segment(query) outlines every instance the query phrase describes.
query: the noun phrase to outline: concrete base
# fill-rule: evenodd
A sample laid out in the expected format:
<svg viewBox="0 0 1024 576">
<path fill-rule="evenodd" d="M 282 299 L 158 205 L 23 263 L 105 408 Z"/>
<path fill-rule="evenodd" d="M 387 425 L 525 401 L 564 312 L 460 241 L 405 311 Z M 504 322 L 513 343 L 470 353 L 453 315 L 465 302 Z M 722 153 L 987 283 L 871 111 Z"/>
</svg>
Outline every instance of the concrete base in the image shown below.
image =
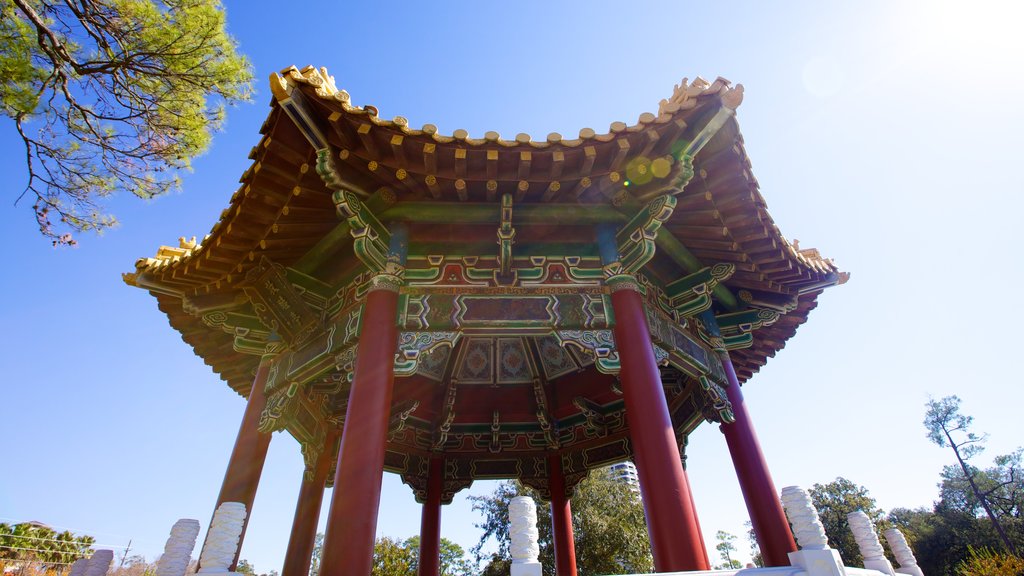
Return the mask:
<svg viewBox="0 0 1024 576">
<path fill-rule="evenodd" d="M 806 571 L 808 576 L 848 576 L 838 552 L 833 549 L 807 550 L 806 549 L 788 554 L 792 566 L 797 566 Z"/>
<path fill-rule="evenodd" d="M 538 562 L 531 562 L 513 563 L 511 566 L 511 572 L 510 576 L 542 576 L 542 565 Z"/>
<path fill-rule="evenodd" d="M 905 574 L 911 576 L 924 576 L 922 571 L 918 565 L 904 567 L 902 566 L 894 570 L 896 574 Z"/>
</svg>

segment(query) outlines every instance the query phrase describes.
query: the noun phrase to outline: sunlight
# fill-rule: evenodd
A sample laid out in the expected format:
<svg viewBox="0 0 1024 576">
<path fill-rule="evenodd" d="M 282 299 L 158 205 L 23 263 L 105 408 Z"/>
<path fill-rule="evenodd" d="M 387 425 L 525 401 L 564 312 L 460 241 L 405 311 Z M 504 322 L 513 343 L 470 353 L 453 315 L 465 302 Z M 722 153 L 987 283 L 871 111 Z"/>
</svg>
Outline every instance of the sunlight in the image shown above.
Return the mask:
<svg viewBox="0 0 1024 576">
<path fill-rule="evenodd" d="M 906 35 L 912 50 L 932 63 L 947 66 L 951 73 L 997 73 L 1001 82 L 1020 82 L 1019 66 L 1024 60 L 1024 42 L 1019 28 L 1024 19 L 1024 3 L 1007 1 L 987 0 L 967 3 L 950 0 L 939 0 L 916 5 L 911 14 L 905 14 Z"/>
</svg>

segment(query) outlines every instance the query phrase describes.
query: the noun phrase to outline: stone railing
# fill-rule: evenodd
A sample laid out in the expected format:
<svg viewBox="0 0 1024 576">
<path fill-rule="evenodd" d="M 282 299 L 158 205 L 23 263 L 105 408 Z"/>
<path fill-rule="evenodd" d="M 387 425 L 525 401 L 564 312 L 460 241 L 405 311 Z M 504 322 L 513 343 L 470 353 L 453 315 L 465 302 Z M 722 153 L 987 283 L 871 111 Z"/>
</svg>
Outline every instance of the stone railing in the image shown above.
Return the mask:
<svg viewBox="0 0 1024 576">
<path fill-rule="evenodd" d="M 800 549 L 789 554 L 791 566 L 779 567 L 666 573 L 637 576 L 829 576 L 924 576 L 903 536 L 898 529 L 887 530 L 885 536 L 900 567 L 895 569 L 885 557 L 874 526 L 864 512 L 855 512 L 848 515 L 848 520 L 864 559 L 864 568 L 847 567 L 843 563 L 838 552 L 830 547 L 825 532 L 809 494 L 798 486 L 783 488 L 781 497 L 784 509 Z M 512 576 L 540 574 L 540 565 L 537 561 L 536 509 L 532 500 L 526 497 L 516 497 L 510 505 L 510 513 L 513 563 Z"/>
</svg>

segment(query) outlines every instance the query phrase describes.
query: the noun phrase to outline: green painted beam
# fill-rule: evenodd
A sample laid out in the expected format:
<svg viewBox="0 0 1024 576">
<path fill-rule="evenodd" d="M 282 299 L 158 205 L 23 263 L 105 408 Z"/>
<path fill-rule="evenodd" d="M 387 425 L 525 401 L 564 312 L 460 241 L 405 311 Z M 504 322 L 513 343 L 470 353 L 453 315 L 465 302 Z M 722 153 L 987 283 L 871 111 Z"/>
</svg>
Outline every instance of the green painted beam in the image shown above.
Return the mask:
<svg viewBox="0 0 1024 576">
<path fill-rule="evenodd" d="M 351 243 L 352 239 L 348 222 L 341 222 L 327 234 L 293 265 L 292 268 L 304 274 L 310 274 L 333 255 L 340 246 Z"/>
<path fill-rule="evenodd" d="M 438 202 L 420 202 L 406 201 L 394 204 L 377 214 L 382 221 L 400 221 L 430 223 L 475 224 L 500 224 L 500 203 Z M 566 225 L 590 225 L 604 223 L 620 223 L 626 220 L 625 216 L 610 206 L 602 205 L 563 204 L 550 203 L 546 204 L 514 204 L 512 208 L 512 225 L 539 224 Z"/>
<path fill-rule="evenodd" d="M 658 248 L 689 273 L 695 273 L 706 266 L 698 259 L 677 239 L 665 227 L 658 230 L 655 242 Z M 712 293 L 723 306 L 729 310 L 738 310 L 740 306 L 735 296 L 723 284 L 718 284 L 713 288 Z"/>
<path fill-rule="evenodd" d="M 311 273 L 328 260 L 343 246 L 349 245 L 352 241 L 351 230 L 347 221 L 342 220 L 291 267 L 295 270 L 307 275 Z M 388 205 L 377 193 L 365 200 L 365 204 L 371 213 L 378 214 Z"/>
<path fill-rule="evenodd" d="M 497 256 L 498 249 L 497 238 L 492 242 L 411 242 L 409 251 L 410 255 L 420 256 L 429 255 L 452 255 Z M 514 257 L 541 256 L 570 256 L 593 257 L 599 256 L 596 244 L 592 243 L 515 243 L 514 248 Z"/>
</svg>

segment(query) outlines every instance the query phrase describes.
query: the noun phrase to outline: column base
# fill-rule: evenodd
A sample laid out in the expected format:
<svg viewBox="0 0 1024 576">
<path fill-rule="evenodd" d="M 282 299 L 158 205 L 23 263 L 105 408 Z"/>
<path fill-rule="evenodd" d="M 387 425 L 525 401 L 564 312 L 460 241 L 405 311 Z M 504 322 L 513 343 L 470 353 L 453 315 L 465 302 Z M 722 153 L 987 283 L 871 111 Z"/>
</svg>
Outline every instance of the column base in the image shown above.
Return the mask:
<svg viewBox="0 0 1024 576">
<path fill-rule="evenodd" d="M 542 576 L 542 566 L 540 562 L 532 561 L 534 562 L 513 563 L 511 566 L 510 576 Z"/>
<path fill-rule="evenodd" d="M 894 568 L 887 558 L 881 557 L 883 558 L 871 559 L 864 559 L 864 568 L 869 569 L 876 570 L 884 574 L 892 576 L 895 574 Z"/>
<path fill-rule="evenodd" d="M 792 566 L 802 568 L 810 576 L 847 576 L 844 565 L 837 551 L 833 549 L 824 549 L 822 550 L 803 550 L 789 553 L 788 557 Z"/>
</svg>

